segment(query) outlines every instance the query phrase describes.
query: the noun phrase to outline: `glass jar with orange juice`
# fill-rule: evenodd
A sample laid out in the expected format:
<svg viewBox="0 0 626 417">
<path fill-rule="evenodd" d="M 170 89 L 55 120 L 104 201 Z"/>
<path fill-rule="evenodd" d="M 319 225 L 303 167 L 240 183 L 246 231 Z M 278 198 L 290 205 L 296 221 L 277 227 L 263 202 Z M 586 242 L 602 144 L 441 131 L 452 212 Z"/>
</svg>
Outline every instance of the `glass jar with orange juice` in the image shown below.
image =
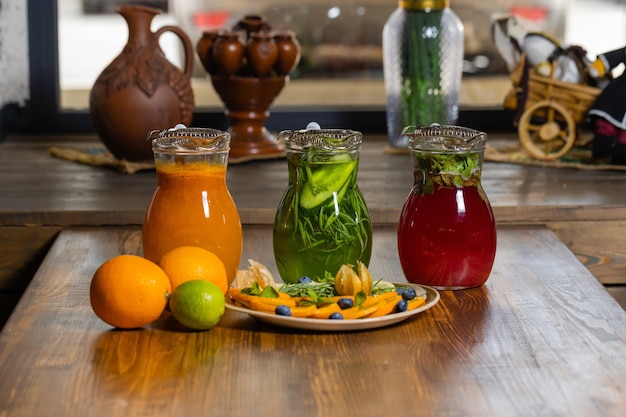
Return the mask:
<svg viewBox="0 0 626 417">
<path fill-rule="evenodd" d="M 242 229 L 239 214 L 226 183 L 226 173 L 230 142 L 230 134 L 219 130 L 204 128 L 176 128 L 150 134 L 157 175 L 157 187 L 147 210 L 143 228 L 143 250 L 145 258 L 157 262 L 168 251 L 179 246 L 195 246 L 202 247 L 216 254 L 223 262 L 227 270 L 229 283 L 233 281 L 237 271 L 242 253 Z"/>
</svg>

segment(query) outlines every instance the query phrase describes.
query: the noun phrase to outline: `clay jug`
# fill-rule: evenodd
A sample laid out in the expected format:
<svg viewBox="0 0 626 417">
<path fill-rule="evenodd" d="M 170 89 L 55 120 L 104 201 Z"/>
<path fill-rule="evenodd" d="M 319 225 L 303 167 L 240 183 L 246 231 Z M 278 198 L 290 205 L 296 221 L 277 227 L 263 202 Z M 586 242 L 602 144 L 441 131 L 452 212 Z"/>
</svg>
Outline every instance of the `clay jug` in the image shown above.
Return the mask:
<svg viewBox="0 0 626 417">
<path fill-rule="evenodd" d="M 253 14 L 248 14 L 243 17 L 233 28 L 234 31 L 244 30 L 246 33 L 246 38 L 250 38 L 251 33 L 254 33 L 262 31 L 267 31 L 271 29 L 265 18 L 261 15 Z"/>
<path fill-rule="evenodd" d="M 214 30 L 212 31 L 204 31 L 201 37 L 198 41 L 196 45 L 196 51 L 201 62 L 206 71 L 210 74 L 215 74 L 217 67 L 213 55 L 212 48 L 219 35 L 219 31 Z"/>
<path fill-rule="evenodd" d="M 232 76 L 243 66 L 245 51 L 245 47 L 240 38 L 239 33 L 232 31 L 224 31 L 219 34 L 213 44 L 213 59 L 217 68 L 217 73 L 221 75 Z"/>
<path fill-rule="evenodd" d="M 190 80 L 193 67 L 194 49 L 188 36 L 177 26 L 163 26 L 155 32 L 150 31 L 151 21 L 161 10 L 144 6 L 119 6 L 116 11 L 126 20 L 129 32 L 127 43 L 122 51 L 103 71 L 95 82 L 90 94 L 90 110 L 95 129 L 102 142 L 117 159 L 131 161 L 148 161 L 153 159 L 151 144 L 146 138 L 149 132 L 169 128 L 180 123 L 190 126 L 195 107 L 193 93 Z M 182 42 L 185 54 L 184 69 L 180 69 L 168 60 L 159 45 L 159 37 L 166 32 L 173 32 Z"/>
<path fill-rule="evenodd" d="M 301 47 L 295 36 L 294 32 L 290 31 L 282 31 L 274 33 L 274 40 L 277 46 L 278 51 L 278 55 L 274 65 L 274 69 L 279 76 L 285 76 L 290 74 L 295 68 L 299 62 L 301 55 Z"/>
<path fill-rule="evenodd" d="M 251 33 L 249 41 L 246 47 L 246 57 L 251 67 L 254 74 L 259 77 L 265 77 L 269 76 L 273 68 L 278 55 L 278 49 L 271 33 L 269 32 L 257 32 L 255 33 Z"/>
</svg>

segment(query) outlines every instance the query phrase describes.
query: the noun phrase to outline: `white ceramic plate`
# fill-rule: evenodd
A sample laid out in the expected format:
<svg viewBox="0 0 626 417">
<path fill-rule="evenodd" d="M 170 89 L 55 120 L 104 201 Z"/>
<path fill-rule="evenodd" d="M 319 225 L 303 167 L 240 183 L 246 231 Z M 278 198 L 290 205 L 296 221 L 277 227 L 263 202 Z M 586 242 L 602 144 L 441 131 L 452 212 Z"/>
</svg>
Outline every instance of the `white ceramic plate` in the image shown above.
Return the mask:
<svg viewBox="0 0 626 417">
<path fill-rule="evenodd" d="M 283 316 L 253 310 L 233 304 L 230 300 L 227 299 L 226 308 L 235 311 L 247 314 L 266 323 L 278 326 L 307 330 L 328 331 L 348 331 L 372 329 L 396 324 L 433 307 L 441 299 L 438 291 L 431 287 L 407 283 L 393 283 L 397 286 L 403 286 L 415 288 L 418 294 L 423 293 L 426 298 L 425 304 L 413 310 L 400 313 L 394 313 L 382 317 L 372 318 L 338 320 L 322 319 L 302 318 Z"/>
</svg>

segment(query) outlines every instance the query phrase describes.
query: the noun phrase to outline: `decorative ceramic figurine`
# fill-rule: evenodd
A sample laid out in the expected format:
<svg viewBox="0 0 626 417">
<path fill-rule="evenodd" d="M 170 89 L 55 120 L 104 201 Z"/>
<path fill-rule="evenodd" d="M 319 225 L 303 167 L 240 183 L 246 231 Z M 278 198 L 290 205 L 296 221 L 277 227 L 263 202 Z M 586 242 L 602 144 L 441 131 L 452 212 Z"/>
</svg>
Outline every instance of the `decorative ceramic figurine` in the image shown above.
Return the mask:
<svg viewBox="0 0 626 417">
<path fill-rule="evenodd" d="M 553 78 L 561 81 L 573 83 L 580 83 L 583 79 L 586 68 L 590 63 L 585 51 L 581 47 L 567 45 L 557 40 L 545 33 L 529 31 L 512 15 L 495 20 L 492 26 L 492 38 L 498 52 L 505 62 L 509 71 L 513 71 L 518 65 L 522 54 L 526 56 L 527 61 L 536 71 L 541 76 L 551 76 L 551 62 L 555 63 Z"/>
<path fill-rule="evenodd" d="M 300 45 L 292 31 L 274 31 L 261 15 L 247 15 L 229 30 L 214 32 L 205 32 L 198 42 L 196 48 L 200 60 L 211 79 L 213 87 L 224 103 L 230 123 L 231 142 L 230 161 L 235 162 L 251 159 L 265 159 L 285 156 L 285 148 L 264 126 L 269 114 L 270 107 L 289 79 L 289 75 L 300 61 Z"/>
<path fill-rule="evenodd" d="M 521 143 L 530 156 L 537 159 L 556 160 L 566 155 L 574 146 L 591 148 L 594 159 L 612 158 L 613 163 L 626 165 L 626 105 L 623 100 L 626 83 L 623 77 L 611 81 L 610 71 L 621 63 L 626 61 L 626 48 L 601 54 L 595 62 L 588 58 L 584 49 L 579 46 L 568 46 L 543 33 L 525 31 L 513 16 L 494 21 L 492 28 L 493 39 L 499 52 L 508 65 L 513 83 L 513 87 L 505 99 L 504 107 L 518 111 L 514 121 L 517 126 Z M 594 138 L 585 137 L 580 134 L 588 122 L 593 124 Z"/>
<path fill-rule="evenodd" d="M 122 52 L 107 66 L 97 79 L 91 91 L 90 100 L 90 110 L 95 129 L 104 145 L 117 159 L 131 161 L 148 161 L 153 159 L 151 143 L 145 140 L 149 132 L 168 128 L 177 124 L 190 125 L 195 107 L 190 81 L 194 56 L 193 46 L 187 36 L 180 28 L 173 26 L 165 26 L 153 33 L 149 28 L 155 15 L 159 14 L 160 10 L 143 6 L 121 6 L 116 11 L 127 21 L 129 32 L 128 41 Z M 185 54 L 185 65 L 183 71 L 168 61 L 158 43 L 161 35 L 166 32 L 172 32 L 182 40 Z"/>
</svg>

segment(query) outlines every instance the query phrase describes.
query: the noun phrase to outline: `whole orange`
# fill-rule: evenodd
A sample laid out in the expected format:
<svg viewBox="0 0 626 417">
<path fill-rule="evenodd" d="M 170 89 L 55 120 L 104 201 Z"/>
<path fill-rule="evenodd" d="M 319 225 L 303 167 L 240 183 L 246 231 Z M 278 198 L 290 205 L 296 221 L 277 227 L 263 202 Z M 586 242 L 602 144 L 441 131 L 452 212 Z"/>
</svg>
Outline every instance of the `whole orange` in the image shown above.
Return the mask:
<svg viewBox="0 0 626 417">
<path fill-rule="evenodd" d="M 92 308 L 96 315 L 105 322 L 115 327 L 125 329 L 138 328 L 150 324 L 160 317 L 166 306 L 171 289 L 169 278 L 159 266 L 145 258 L 133 255 L 119 255 L 106 261 L 97 269 L 92 278 L 90 288 L 90 300 Z"/>
<path fill-rule="evenodd" d="M 180 246 L 169 251 L 159 260 L 158 264 L 169 277 L 173 291 L 182 283 L 192 280 L 203 280 L 211 282 L 220 288 L 224 295 L 228 289 L 228 279 L 226 269 L 224 264 L 218 256 L 212 252 L 203 248 L 192 246 Z"/>
</svg>

